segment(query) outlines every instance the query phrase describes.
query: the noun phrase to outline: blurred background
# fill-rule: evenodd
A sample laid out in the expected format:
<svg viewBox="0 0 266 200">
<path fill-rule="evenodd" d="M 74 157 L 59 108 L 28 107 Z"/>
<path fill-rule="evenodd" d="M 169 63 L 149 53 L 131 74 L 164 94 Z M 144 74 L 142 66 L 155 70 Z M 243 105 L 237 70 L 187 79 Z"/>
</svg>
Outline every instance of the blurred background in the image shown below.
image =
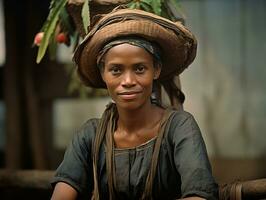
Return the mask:
<svg viewBox="0 0 266 200">
<path fill-rule="evenodd" d="M 185 23 L 198 39 L 198 54 L 193 64 L 180 76 L 182 89 L 186 96 L 184 108 L 193 114 L 201 129 L 212 164 L 214 176 L 219 183 L 226 183 L 238 180 L 248 180 L 266 177 L 266 51 L 266 0 L 179 0 L 181 9 L 185 19 Z M 69 93 L 69 87 L 72 69 L 71 56 L 72 50 L 63 44 L 58 47 L 56 60 L 50 60 L 47 54 L 40 64 L 36 64 L 37 47 L 32 47 L 34 37 L 39 31 L 49 12 L 49 0 L 28 0 L 24 1 L 8 0 L 0 0 L 0 168 L 24 170 L 28 169 L 49 170 L 55 170 L 63 158 L 63 154 L 75 131 L 79 127 L 90 117 L 99 117 L 110 99 L 92 92 L 86 98 L 82 98 L 75 92 Z"/>
</svg>

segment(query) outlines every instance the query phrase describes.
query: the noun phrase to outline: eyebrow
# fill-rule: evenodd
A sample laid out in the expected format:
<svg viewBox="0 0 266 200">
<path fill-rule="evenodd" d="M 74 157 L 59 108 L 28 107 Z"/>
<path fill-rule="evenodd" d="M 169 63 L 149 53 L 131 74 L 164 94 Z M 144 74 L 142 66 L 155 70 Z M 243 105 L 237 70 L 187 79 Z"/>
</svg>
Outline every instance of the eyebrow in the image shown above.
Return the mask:
<svg viewBox="0 0 266 200">
<path fill-rule="evenodd" d="M 133 66 L 143 65 L 147 65 L 149 63 L 144 61 L 143 62 L 141 61 L 139 62 L 133 63 Z M 123 64 L 117 63 L 113 62 L 115 63 L 110 63 L 107 65 L 112 66 L 125 66 Z"/>
<path fill-rule="evenodd" d="M 106 66 L 113 67 L 123 67 L 123 65 L 118 63 L 111 63 Z"/>
</svg>

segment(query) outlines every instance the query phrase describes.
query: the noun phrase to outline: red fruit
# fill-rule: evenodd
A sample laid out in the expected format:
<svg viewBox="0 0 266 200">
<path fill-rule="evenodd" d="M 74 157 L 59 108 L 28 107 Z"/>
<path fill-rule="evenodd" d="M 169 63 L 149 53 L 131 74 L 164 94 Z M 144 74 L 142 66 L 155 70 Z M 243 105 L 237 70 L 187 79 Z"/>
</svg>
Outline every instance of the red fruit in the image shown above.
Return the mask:
<svg viewBox="0 0 266 200">
<path fill-rule="evenodd" d="M 59 43 L 66 43 L 67 41 L 67 37 L 65 33 L 59 33 L 56 37 L 56 41 Z"/>
<path fill-rule="evenodd" d="M 34 40 L 34 44 L 38 46 L 40 46 L 41 42 L 43 38 L 44 32 L 40 32 L 36 34 Z"/>
</svg>

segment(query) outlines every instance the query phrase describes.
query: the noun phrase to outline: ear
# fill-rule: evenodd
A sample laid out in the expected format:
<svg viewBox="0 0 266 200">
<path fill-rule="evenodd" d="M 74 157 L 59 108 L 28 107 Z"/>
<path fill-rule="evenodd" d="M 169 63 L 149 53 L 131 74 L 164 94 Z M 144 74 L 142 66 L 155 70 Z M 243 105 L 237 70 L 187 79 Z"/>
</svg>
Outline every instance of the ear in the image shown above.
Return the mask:
<svg viewBox="0 0 266 200">
<path fill-rule="evenodd" d="M 104 71 L 105 69 L 103 60 L 101 58 L 101 60 L 98 65 L 97 67 L 100 73 L 101 77 L 104 82 L 106 82 L 104 75 Z"/>
<path fill-rule="evenodd" d="M 154 80 L 158 79 L 160 75 L 161 71 L 161 66 L 157 66 L 156 68 L 155 66 L 154 79 Z"/>
</svg>

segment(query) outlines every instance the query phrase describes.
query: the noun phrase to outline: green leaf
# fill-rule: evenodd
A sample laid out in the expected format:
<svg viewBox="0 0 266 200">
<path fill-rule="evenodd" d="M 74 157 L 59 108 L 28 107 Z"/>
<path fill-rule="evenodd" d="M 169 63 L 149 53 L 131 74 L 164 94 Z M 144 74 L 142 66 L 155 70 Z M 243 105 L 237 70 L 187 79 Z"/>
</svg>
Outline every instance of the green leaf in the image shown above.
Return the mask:
<svg viewBox="0 0 266 200">
<path fill-rule="evenodd" d="M 143 2 L 149 5 L 151 5 L 152 1 L 153 0 L 141 0 L 141 2 Z"/>
<path fill-rule="evenodd" d="M 50 59 L 53 60 L 56 58 L 57 44 L 55 40 L 55 30 L 51 35 L 51 36 L 48 48 L 49 50 Z"/>
<path fill-rule="evenodd" d="M 160 15 L 161 15 L 161 2 L 162 4 L 161 0 L 154 0 L 152 1 L 151 2 L 151 6 L 155 14 Z"/>
<path fill-rule="evenodd" d="M 50 10 L 54 8 L 56 3 L 58 2 L 55 0 L 51 0 L 50 3 L 49 8 Z"/>
<path fill-rule="evenodd" d="M 52 14 L 54 11 L 54 9 L 58 4 L 59 3 L 61 2 L 57 0 L 51 0 L 49 7 L 49 14 L 41 29 L 41 31 L 43 31 L 48 27 L 46 26 L 50 23 Z"/>
<path fill-rule="evenodd" d="M 59 0 L 61 1 L 57 1 L 57 3 L 54 3 L 55 7 L 51 8 L 46 22 L 44 25 L 43 29 L 44 35 L 42 39 L 42 41 L 38 50 L 37 58 L 36 62 L 39 63 L 45 54 L 47 48 L 50 41 L 51 36 L 55 29 L 57 22 L 59 18 L 59 15 L 62 10 L 67 2 L 67 0 Z"/>
<path fill-rule="evenodd" d="M 165 4 L 169 9 L 169 7 L 173 8 L 169 10 L 175 10 L 173 11 L 172 12 L 172 18 L 178 19 L 177 18 L 177 16 L 179 16 L 184 19 L 186 18 L 186 16 L 184 12 L 182 10 L 180 3 L 179 4 L 178 0 L 167 0 L 165 3 Z"/>
<path fill-rule="evenodd" d="M 140 2 L 138 1 L 136 1 L 135 4 L 136 9 L 140 9 Z"/>
<path fill-rule="evenodd" d="M 134 1 L 131 1 L 131 2 L 127 4 L 127 7 L 131 9 L 135 9 L 136 7 L 136 5 Z"/>
<path fill-rule="evenodd" d="M 140 2 L 140 5 L 141 9 L 142 9 L 148 12 L 152 12 L 152 8 L 151 8 L 150 4 L 148 4 L 143 1 L 144 2 Z"/>
<path fill-rule="evenodd" d="M 174 17 L 173 17 L 171 12 L 167 6 L 167 5 L 164 4 L 166 3 L 162 4 L 162 7 L 161 16 L 168 19 L 173 20 L 174 20 Z"/>
<path fill-rule="evenodd" d="M 89 0 L 85 0 L 82 8 L 82 16 L 83 24 L 85 31 L 86 35 L 88 31 L 88 27 L 90 24 L 90 20 L 89 15 L 90 17 L 89 4 Z"/>
<path fill-rule="evenodd" d="M 73 48 L 73 53 L 74 51 L 78 45 L 79 43 L 79 41 L 80 37 L 79 39 L 79 34 L 76 30 L 71 37 L 71 41 Z"/>
<path fill-rule="evenodd" d="M 67 32 L 69 35 L 73 35 L 75 31 L 75 29 L 71 23 L 71 20 L 69 15 L 65 7 L 64 7 L 61 12 L 59 16 L 60 24 L 63 32 Z"/>
<path fill-rule="evenodd" d="M 175 8 L 176 9 L 180 8 L 180 5 L 177 0 L 167 0 L 171 2 L 171 3 Z"/>
</svg>

